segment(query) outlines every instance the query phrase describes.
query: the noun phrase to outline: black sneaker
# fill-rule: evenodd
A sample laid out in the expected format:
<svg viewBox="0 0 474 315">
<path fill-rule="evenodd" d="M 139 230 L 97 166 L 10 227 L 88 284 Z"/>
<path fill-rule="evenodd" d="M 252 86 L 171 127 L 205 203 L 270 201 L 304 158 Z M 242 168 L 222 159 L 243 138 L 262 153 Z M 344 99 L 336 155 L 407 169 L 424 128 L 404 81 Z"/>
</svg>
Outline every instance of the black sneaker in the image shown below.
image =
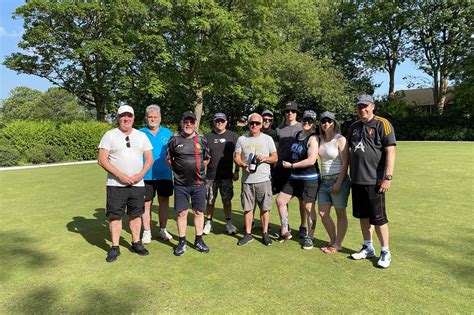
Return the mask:
<svg viewBox="0 0 474 315">
<path fill-rule="evenodd" d="M 120 250 L 119 246 L 112 246 L 110 250 L 108 251 L 106 259 L 107 262 L 114 262 L 121 253 L 120 254 Z"/>
<path fill-rule="evenodd" d="M 307 228 L 303 226 L 300 226 L 298 234 L 298 237 L 301 239 L 305 239 L 307 236 Z"/>
<path fill-rule="evenodd" d="M 243 238 L 238 241 L 237 245 L 242 246 L 247 245 L 249 242 L 253 241 L 253 236 L 250 234 L 244 234 Z"/>
<path fill-rule="evenodd" d="M 269 233 L 263 233 L 263 237 L 262 241 L 264 245 L 269 246 L 273 244 L 271 243 L 273 243 L 268 234 Z"/>
<path fill-rule="evenodd" d="M 134 243 L 132 243 L 132 248 L 131 246 L 132 251 L 136 253 L 141 256 L 145 256 L 149 255 L 149 251 L 144 248 L 141 241 Z"/>
<path fill-rule="evenodd" d="M 202 239 L 198 241 L 195 241 L 194 246 L 198 251 L 203 253 L 207 253 L 209 252 L 209 248 L 208 247 L 204 242 Z"/>
<path fill-rule="evenodd" d="M 179 245 L 174 249 L 174 255 L 178 256 L 182 256 L 186 250 L 187 248 L 186 241 L 181 241 L 177 244 Z"/>
<path fill-rule="evenodd" d="M 302 246 L 302 249 L 308 250 L 313 248 L 314 247 L 313 240 L 311 238 L 307 237 L 307 239 L 306 237 Z"/>
</svg>

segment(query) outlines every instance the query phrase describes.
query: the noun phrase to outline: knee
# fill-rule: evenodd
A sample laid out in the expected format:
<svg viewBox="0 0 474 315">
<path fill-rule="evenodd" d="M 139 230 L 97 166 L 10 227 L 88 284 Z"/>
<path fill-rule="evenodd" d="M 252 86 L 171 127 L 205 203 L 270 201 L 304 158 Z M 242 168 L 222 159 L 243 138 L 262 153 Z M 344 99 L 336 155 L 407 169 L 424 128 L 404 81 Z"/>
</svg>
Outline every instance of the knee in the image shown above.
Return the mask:
<svg viewBox="0 0 474 315">
<path fill-rule="evenodd" d="M 338 219 L 342 219 L 347 218 L 346 210 L 345 208 L 343 209 L 336 209 L 336 214 Z"/>
<path fill-rule="evenodd" d="M 186 218 L 187 214 L 187 210 L 182 211 L 178 212 L 177 216 L 179 217 L 177 218 Z"/>
<path fill-rule="evenodd" d="M 203 212 L 201 211 L 199 211 L 195 209 L 193 209 L 193 214 L 197 217 L 203 216 Z"/>
</svg>

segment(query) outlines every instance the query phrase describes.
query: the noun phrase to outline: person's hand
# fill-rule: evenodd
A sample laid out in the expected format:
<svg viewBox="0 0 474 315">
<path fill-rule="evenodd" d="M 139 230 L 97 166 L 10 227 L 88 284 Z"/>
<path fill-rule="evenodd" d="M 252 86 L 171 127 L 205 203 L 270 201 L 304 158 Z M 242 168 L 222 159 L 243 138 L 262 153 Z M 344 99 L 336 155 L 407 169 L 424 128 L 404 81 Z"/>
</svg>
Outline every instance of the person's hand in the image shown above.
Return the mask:
<svg viewBox="0 0 474 315">
<path fill-rule="evenodd" d="M 257 157 L 257 159 L 259 162 L 260 163 L 264 163 L 266 159 L 266 157 L 262 155 L 259 154 Z"/>
<path fill-rule="evenodd" d="M 391 183 L 391 181 L 389 180 L 383 180 L 381 183 L 379 191 L 379 193 L 384 193 L 388 191 L 390 187 Z"/>
<path fill-rule="evenodd" d="M 292 168 L 292 163 L 286 161 L 282 161 L 282 166 L 285 168 Z"/>
<path fill-rule="evenodd" d="M 135 184 L 134 183 L 131 177 L 128 176 L 124 174 L 122 174 L 118 176 L 119 181 L 123 184 L 127 186 L 131 185 Z"/>
<path fill-rule="evenodd" d="M 233 174 L 233 181 L 238 181 L 239 177 L 239 171 L 240 170 L 236 169 Z"/>
<path fill-rule="evenodd" d="M 341 184 L 336 183 L 332 186 L 331 191 L 331 193 L 338 193 L 340 191 L 341 185 Z"/>
<path fill-rule="evenodd" d="M 248 164 L 245 162 L 242 164 L 242 168 L 247 172 L 250 173 L 250 169 Z"/>
<path fill-rule="evenodd" d="M 138 174 L 135 174 L 131 176 L 130 175 L 130 179 L 134 182 L 132 183 L 135 184 L 139 182 L 140 180 L 141 182 L 142 177 L 141 175 L 137 173 Z"/>
</svg>

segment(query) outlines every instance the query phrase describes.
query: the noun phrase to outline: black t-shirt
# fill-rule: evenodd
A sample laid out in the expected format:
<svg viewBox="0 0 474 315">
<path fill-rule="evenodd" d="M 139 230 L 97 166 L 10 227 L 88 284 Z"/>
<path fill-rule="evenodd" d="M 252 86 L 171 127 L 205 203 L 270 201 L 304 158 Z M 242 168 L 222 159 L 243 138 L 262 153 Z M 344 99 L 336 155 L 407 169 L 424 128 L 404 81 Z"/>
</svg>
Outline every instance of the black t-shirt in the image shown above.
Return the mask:
<svg viewBox="0 0 474 315">
<path fill-rule="evenodd" d="M 206 138 L 200 135 L 196 135 L 190 139 L 186 139 L 180 132 L 170 138 L 167 147 L 167 154 L 171 161 L 174 177 L 174 183 L 177 185 L 200 185 L 205 183 L 205 172 L 204 161 L 210 158 L 209 150 Z"/>
<path fill-rule="evenodd" d="M 385 147 L 397 144 L 393 127 L 387 119 L 377 116 L 373 116 L 375 117 L 366 123 L 359 120 L 353 123 L 349 129 L 348 137 L 350 148 L 350 171 L 351 179 L 354 184 L 365 185 L 377 185 L 384 177 L 386 157 Z"/>
<path fill-rule="evenodd" d="M 233 175 L 233 155 L 238 137 L 238 135 L 230 130 L 226 130 L 223 134 L 219 134 L 213 131 L 205 135 L 209 147 L 211 159 L 207 167 L 207 171 L 206 178 L 210 180 L 219 179 L 232 179 Z"/>
<path fill-rule="evenodd" d="M 266 129 L 262 128 L 261 131 L 262 132 L 267 135 L 271 136 L 275 143 L 279 140 L 278 139 L 277 134 L 275 130 L 271 128 Z"/>
</svg>

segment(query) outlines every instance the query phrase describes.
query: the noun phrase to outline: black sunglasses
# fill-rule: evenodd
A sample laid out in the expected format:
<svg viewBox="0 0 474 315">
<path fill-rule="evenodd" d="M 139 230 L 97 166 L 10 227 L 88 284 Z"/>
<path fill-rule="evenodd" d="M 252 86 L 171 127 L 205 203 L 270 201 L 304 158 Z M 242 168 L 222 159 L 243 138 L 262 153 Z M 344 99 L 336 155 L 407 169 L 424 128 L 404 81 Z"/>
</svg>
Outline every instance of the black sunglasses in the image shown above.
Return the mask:
<svg viewBox="0 0 474 315">
<path fill-rule="evenodd" d="M 312 119 L 305 119 L 301 122 L 308 124 L 314 124 L 314 120 Z"/>
<path fill-rule="evenodd" d="M 270 118 L 263 118 L 263 121 L 266 122 L 271 122 L 274 120 Z"/>
<path fill-rule="evenodd" d="M 330 123 L 333 121 L 330 119 L 325 118 L 320 121 L 322 123 L 320 124 Z"/>
<path fill-rule="evenodd" d="M 126 145 L 129 149 L 131 147 L 130 140 L 129 136 L 126 136 L 125 141 L 126 139 Z"/>
<path fill-rule="evenodd" d="M 292 113 L 297 113 L 297 111 L 295 110 L 285 110 L 284 112 L 285 114 Z"/>
<path fill-rule="evenodd" d="M 225 123 L 225 120 L 221 119 L 217 119 L 213 121 L 216 123 Z"/>
<path fill-rule="evenodd" d="M 253 126 L 254 125 L 260 125 L 261 123 L 257 121 L 253 121 L 249 122 L 249 125 Z"/>
</svg>

